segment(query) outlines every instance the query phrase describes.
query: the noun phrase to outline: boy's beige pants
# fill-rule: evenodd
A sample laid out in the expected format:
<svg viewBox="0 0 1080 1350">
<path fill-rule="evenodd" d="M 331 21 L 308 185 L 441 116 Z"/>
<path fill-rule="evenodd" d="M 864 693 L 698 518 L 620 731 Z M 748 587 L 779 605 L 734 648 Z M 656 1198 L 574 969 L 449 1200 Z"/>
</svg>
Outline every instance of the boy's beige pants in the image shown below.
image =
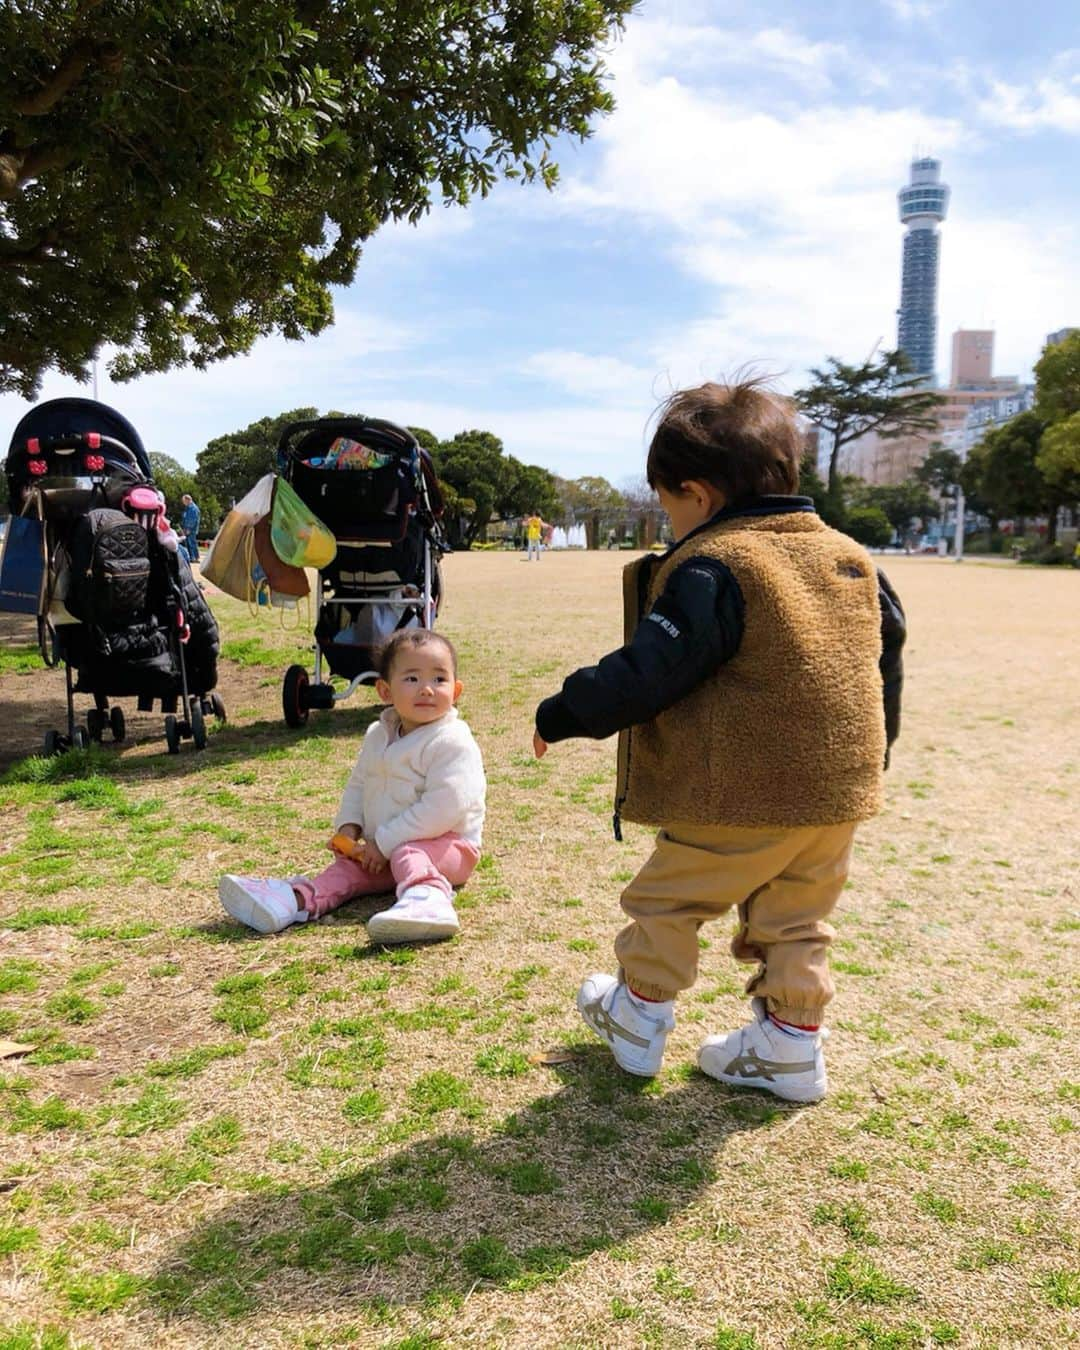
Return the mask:
<svg viewBox="0 0 1080 1350">
<path fill-rule="evenodd" d="M 645 998 L 664 1000 L 693 985 L 697 977 L 699 927 L 738 906 L 739 926 L 731 951 L 739 961 L 759 963 L 746 992 L 765 999 L 768 1009 L 783 1020 L 803 1026 L 818 1026 L 834 990 L 826 955 L 835 931 L 825 920 L 834 907 L 847 877 L 855 822 L 827 826 L 753 829 L 718 826 L 673 825 L 659 831 L 654 852 L 622 894 L 621 905 L 632 921 L 616 938 L 615 950 L 630 987 Z"/>
</svg>

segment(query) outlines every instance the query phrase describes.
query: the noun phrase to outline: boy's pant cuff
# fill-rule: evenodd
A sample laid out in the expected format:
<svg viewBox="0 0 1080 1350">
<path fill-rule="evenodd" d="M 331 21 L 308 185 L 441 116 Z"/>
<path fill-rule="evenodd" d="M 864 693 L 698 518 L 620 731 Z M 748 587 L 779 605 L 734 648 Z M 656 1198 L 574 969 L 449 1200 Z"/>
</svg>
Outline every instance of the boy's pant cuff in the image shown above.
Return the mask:
<svg viewBox="0 0 1080 1350">
<path fill-rule="evenodd" d="M 799 1007 L 792 1005 L 785 1005 L 772 998 L 766 998 L 766 1010 L 773 1016 L 779 1020 L 798 1027 L 814 1027 L 821 1026 L 825 1019 L 825 1006 L 811 1007 Z"/>
<path fill-rule="evenodd" d="M 670 990 L 651 982 L 637 979 L 623 968 L 621 972 L 622 980 L 633 993 L 648 1001 L 663 1002 L 673 1000 L 677 997 L 678 990 Z"/>
</svg>

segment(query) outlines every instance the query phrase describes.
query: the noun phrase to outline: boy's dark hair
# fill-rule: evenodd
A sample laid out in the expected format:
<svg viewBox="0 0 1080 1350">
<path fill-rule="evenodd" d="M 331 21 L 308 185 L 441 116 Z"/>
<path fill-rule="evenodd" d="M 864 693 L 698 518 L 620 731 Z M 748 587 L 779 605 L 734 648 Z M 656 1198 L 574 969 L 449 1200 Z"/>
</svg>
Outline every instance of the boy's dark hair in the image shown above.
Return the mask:
<svg viewBox="0 0 1080 1350">
<path fill-rule="evenodd" d="M 428 645 L 437 644 L 443 646 L 449 654 L 452 672 L 456 679 L 457 671 L 457 653 L 452 643 L 442 635 L 431 630 L 418 627 L 397 630 L 378 651 L 377 668 L 379 678 L 389 681 L 394 666 L 402 654 L 409 650 L 414 651 Z"/>
<path fill-rule="evenodd" d="M 804 440 L 791 401 L 769 389 L 764 376 L 750 376 L 727 383 L 710 382 L 674 393 L 660 406 L 658 423 L 648 451 L 646 474 L 650 486 L 678 494 L 684 481 L 707 481 L 724 493 L 727 506 L 738 506 L 753 498 L 771 494 L 791 494 L 797 491 Z"/>
</svg>

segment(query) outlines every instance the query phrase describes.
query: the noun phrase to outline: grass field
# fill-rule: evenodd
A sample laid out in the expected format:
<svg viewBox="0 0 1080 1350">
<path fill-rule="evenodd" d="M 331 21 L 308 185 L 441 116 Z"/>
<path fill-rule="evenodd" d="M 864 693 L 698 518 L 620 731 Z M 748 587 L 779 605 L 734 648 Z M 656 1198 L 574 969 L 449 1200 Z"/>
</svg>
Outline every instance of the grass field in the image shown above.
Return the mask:
<svg viewBox="0 0 1080 1350">
<path fill-rule="evenodd" d="M 159 718 L 130 716 L 132 743 L 50 761 L 32 758 L 42 726 L 59 724 L 60 676 L 42 670 L 11 627 L 0 663 L 0 1036 L 36 1047 L 0 1063 L 0 1348 L 480 1346 L 798 1348 L 1061 1347 L 1080 1337 L 1077 1178 L 1080 1096 L 1075 953 L 1080 921 L 1080 574 L 897 558 L 888 567 L 910 613 L 905 714 L 882 815 L 863 829 L 839 914 L 828 1101 L 808 1110 L 720 1087 L 692 1069 L 698 1040 L 744 1019 L 741 979 L 720 924 L 704 934 L 700 984 L 682 1001 L 663 1076 L 648 1085 L 624 1077 L 578 1023 L 572 996 L 583 973 L 611 968 L 619 889 L 649 852 L 649 833 L 631 825 L 620 845 L 610 835 L 614 742 L 557 745 L 540 764 L 530 756 L 531 712 L 568 670 L 618 643 L 620 555 L 547 555 L 539 566 L 496 553 L 450 556 L 442 627 L 460 647 L 466 714 L 485 752 L 490 816 L 481 865 L 461 898 L 462 936 L 430 949 L 371 949 L 362 922 L 375 906 L 357 902 L 324 921 L 261 939 L 224 919 L 214 889 L 222 871 L 294 872 L 321 866 L 330 819 L 373 703 L 370 692 L 290 733 L 280 719 L 280 674 L 310 639 L 215 598 L 228 654 L 219 685 L 231 712 L 203 755 L 165 756 Z"/>
</svg>

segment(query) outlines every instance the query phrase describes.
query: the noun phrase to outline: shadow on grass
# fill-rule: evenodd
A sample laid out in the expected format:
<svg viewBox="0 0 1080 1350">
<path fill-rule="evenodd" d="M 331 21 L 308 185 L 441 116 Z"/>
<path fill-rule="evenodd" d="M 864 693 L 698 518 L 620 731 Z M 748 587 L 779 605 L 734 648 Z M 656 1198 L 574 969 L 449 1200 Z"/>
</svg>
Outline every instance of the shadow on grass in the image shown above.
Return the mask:
<svg viewBox="0 0 1080 1350">
<path fill-rule="evenodd" d="M 576 1061 L 555 1070 L 563 1086 L 482 1131 L 435 1134 L 441 1112 L 456 1106 L 467 1119 L 475 1107 L 469 1085 L 449 1072 L 426 1073 L 404 1094 L 409 1112 L 387 1130 L 390 1135 L 426 1134 L 371 1165 L 355 1167 L 318 1186 L 273 1187 L 228 1206 L 190 1233 L 152 1277 L 147 1291 L 150 1307 L 163 1319 L 211 1321 L 273 1308 L 279 1300 L 293 1312 L 461 1299 L 479 1283 L 520 1291 L 553 1281 L 592 1252 L 622 1247 L 687 1208 L 714 1179 L 729 1145 L 740 1132 L 762 1127 L 798 1109 L 754 1093 L 735 1094 L 698 1075 L 664 1093 L 617 1070 L 605 1048 L 575 1046 Z M 344 1114 L 365 1131 L 375 1131 L 380 1097 L 371 1091 L 346 1100 Z M 738 1235 L 722 1225 L 716 1240 L 729 1242 Z"/>
<path fill-rule="evenodd" d="M 209 718 L 211 732 L 206 749 L 198 753 L 189 739 L 182 742 L 179 755 L 168 755 L 162 733 L 124 743 L 127 747 L 142 746 L 159 738 L 162 753 L 151 758 L 144 755 L 129 756 L 108 740 L 85 751 L 74 750 L 44 762 L 37 753 L 18 758 L 5 757 L 0 749 L 0 764 L 4 781 L 62 781 L 101 773 L 133 783 L 160 781 L 161 777 L 182 778 L 241 763 L 257 767 L 259 760 L 285 759 L 307 739 L 352 739 L 356 750 L 367 727 L 379 717 L 384 705 L 376 704 L 314 714 L 305 729 L 291 729 L 281 720 L 253 722 L 241 725 L 228 722 L 216 726 Z M 56 726 L 67 725 L 62 703 L 58 706 Z M 13 719 L 20 705 L 11 705 Z M 27 710 L 23 706 L 18 714 L 23 717 Z M 0 705 L 0 718 L 6 705 Z"/>
</svg>

